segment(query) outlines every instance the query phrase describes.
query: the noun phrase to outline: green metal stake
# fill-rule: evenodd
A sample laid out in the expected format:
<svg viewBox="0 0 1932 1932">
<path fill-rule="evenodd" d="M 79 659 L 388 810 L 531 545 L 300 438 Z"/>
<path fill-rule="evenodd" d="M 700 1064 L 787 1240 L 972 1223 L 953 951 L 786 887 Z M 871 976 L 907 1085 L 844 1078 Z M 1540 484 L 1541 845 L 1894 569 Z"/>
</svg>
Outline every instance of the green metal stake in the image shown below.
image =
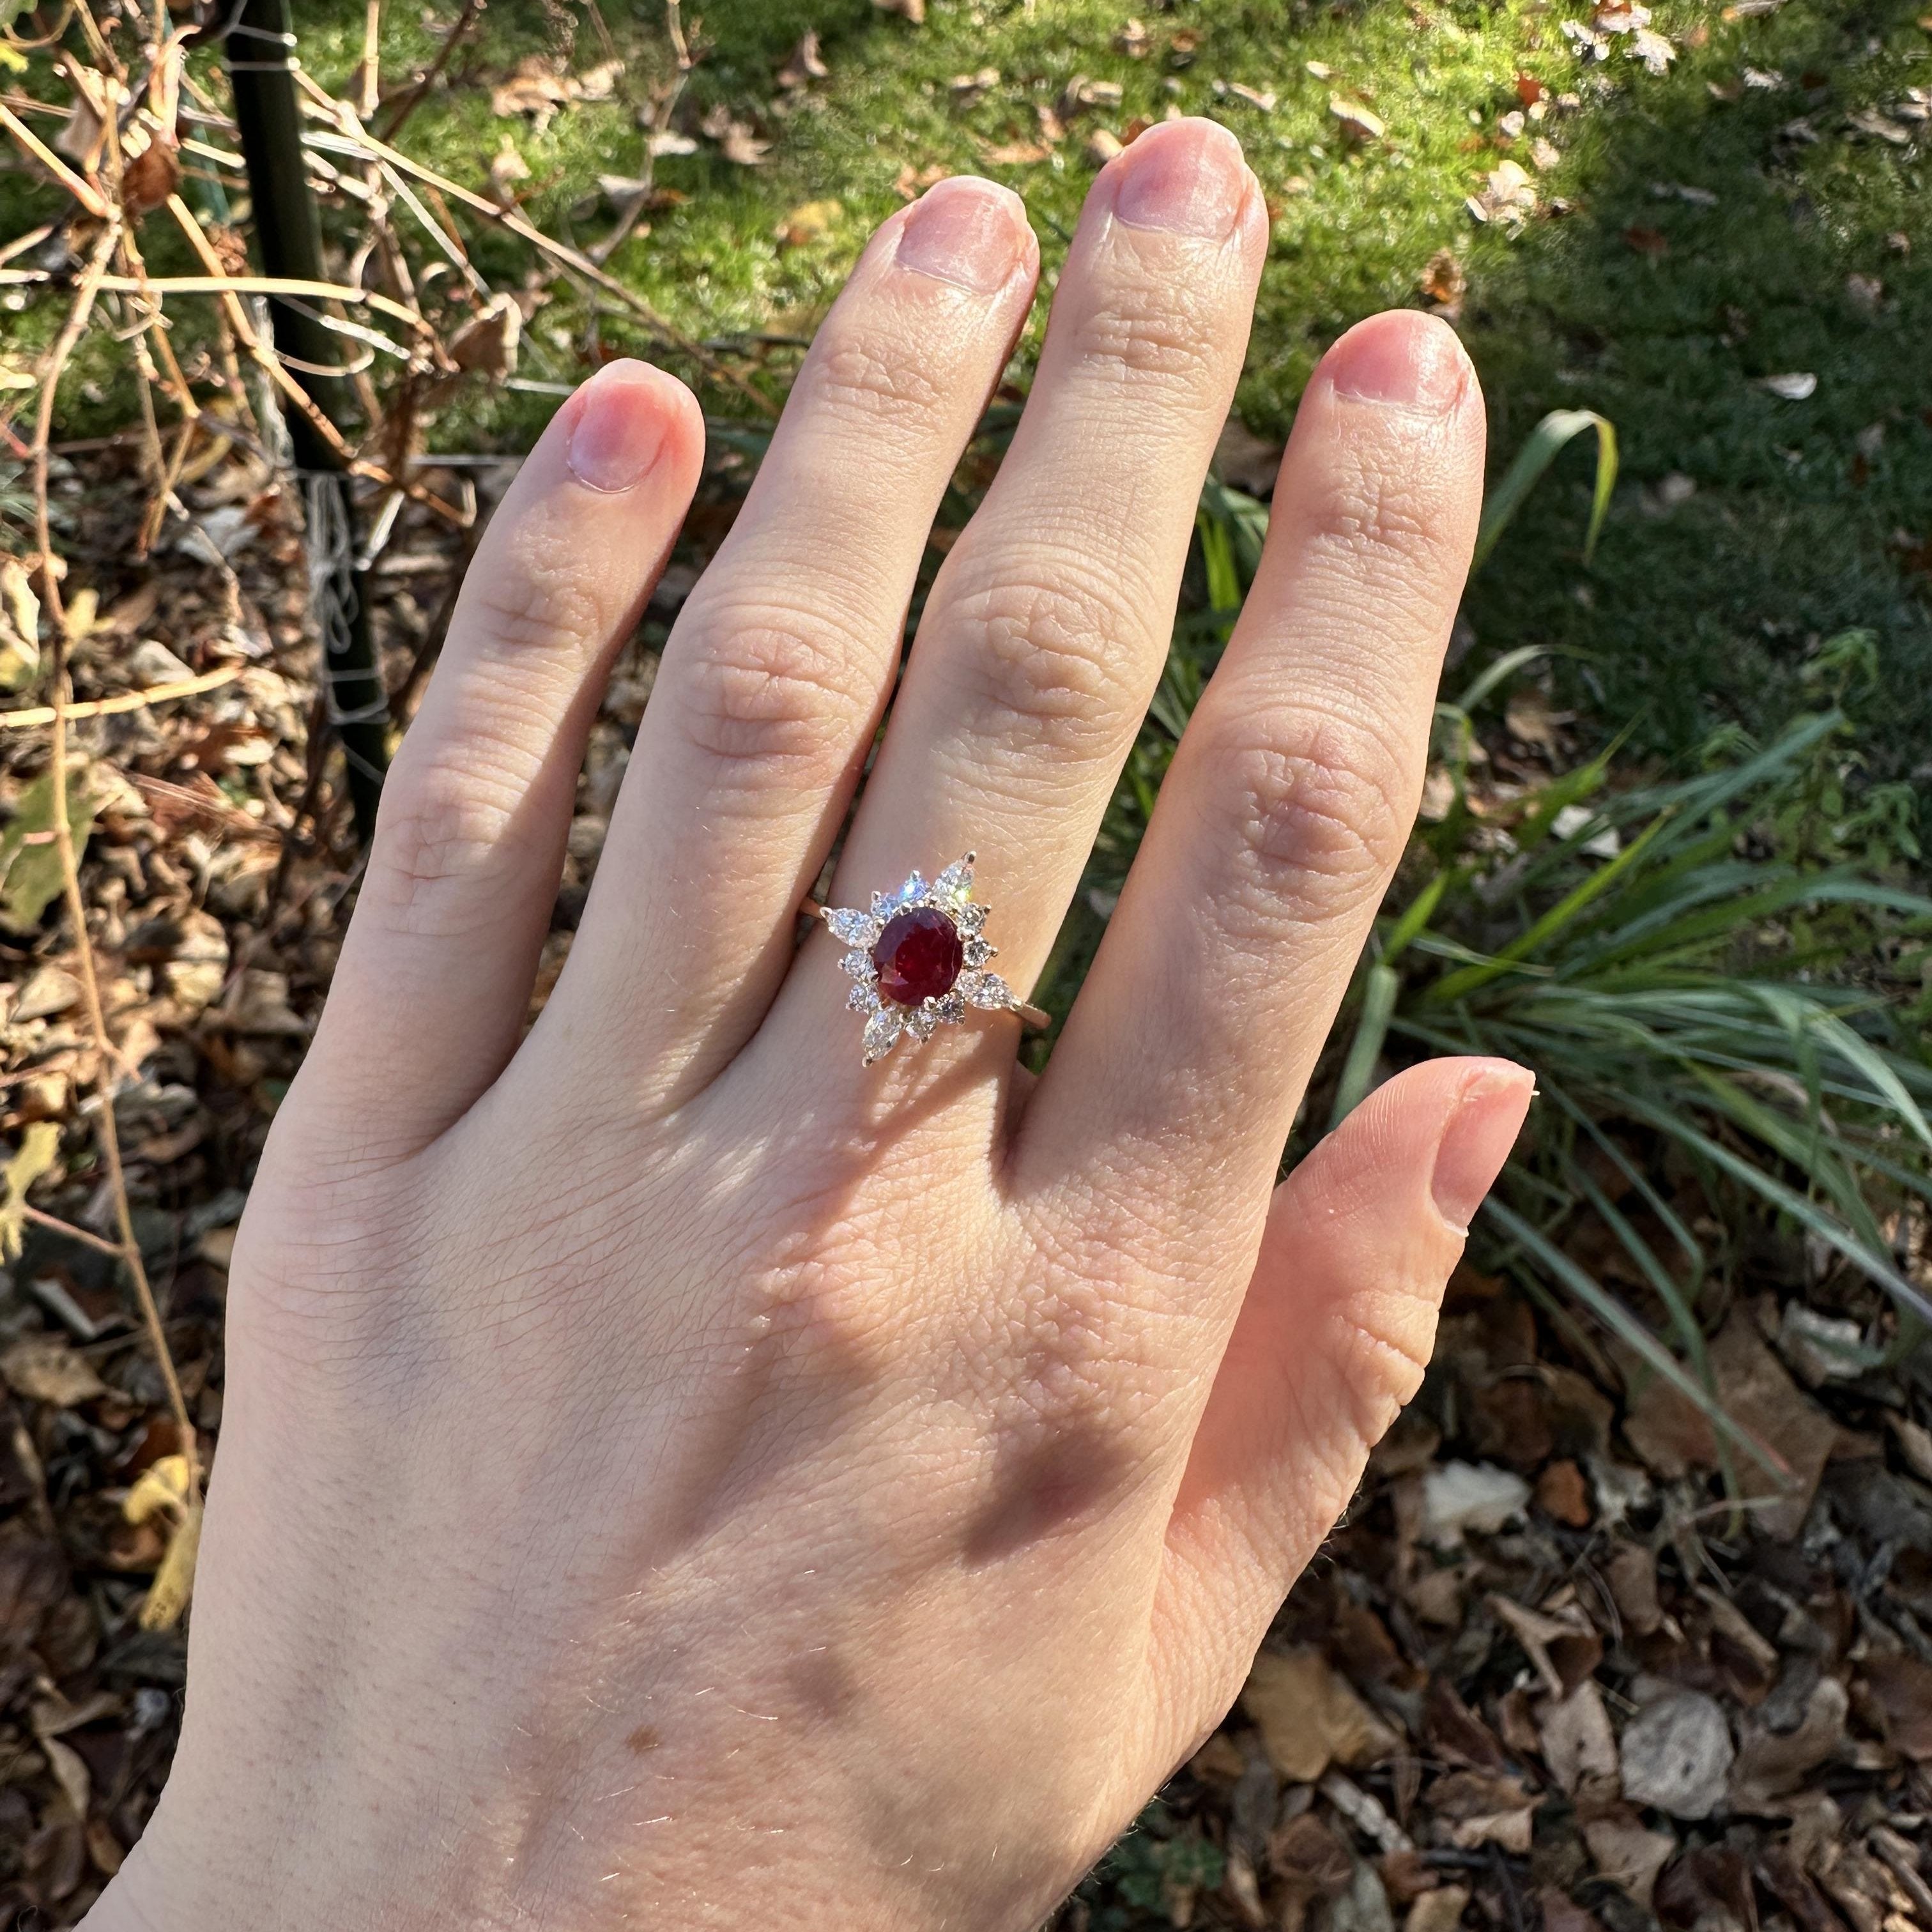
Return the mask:
<svg viewBox="0 0 1932 1932">
<path fill-rule="evenodd" d="M 301 411 L 289 412 L 286 424 L 304 492 L 314 601 L 322 634 L 326 712 L 344 752 L 356 833 L 365 846 L 371 837 L 387 761 L 388 705 L 371 633 L 366 576 L 356 566 L 359 536 L 350 482 L 340 458 Z M 296 40 L 289 0 L 245 0 L 226 37 L 225 50 L 253 206 L 254 236 L 264 274 L 278 279 L 325 280 L 320 218 L 304 165 L 293 63 Z M 268 304 L 278 348 L 287 352 L 291 374 L 329 422 L 343 429 L 352 422 L 352 392 L 346 378 L 325 372 L 339 367 L 339 338 L 307 309 L 271 296 Z"/>
</svg>

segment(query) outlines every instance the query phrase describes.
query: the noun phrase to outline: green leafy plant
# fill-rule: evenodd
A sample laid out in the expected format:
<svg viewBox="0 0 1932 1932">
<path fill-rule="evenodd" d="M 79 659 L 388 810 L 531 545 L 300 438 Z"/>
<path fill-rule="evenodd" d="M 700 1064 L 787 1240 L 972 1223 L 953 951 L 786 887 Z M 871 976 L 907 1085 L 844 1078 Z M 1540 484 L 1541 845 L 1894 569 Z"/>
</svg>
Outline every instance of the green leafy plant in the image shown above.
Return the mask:
<svg viewBox="0 0 1932 1932">
<path fill-rule="evenodd" d="M 1820 646 L 1807 673 L 1820 706 L 1762 748 L 1735 731 L 1713 740 L 1695 776 L 1630 785 L 1618 770 L 1621 742 L 1502 806 L 1472 805 L 1467 781 L 1480 716 L 1544 651 L 1506 652 L 1437 710 L 1435 754 L 1454 790 L 1446 815 L 1418 832 L 1316 1076 L 1307 1131 L 1338 1123 L 1391 1065 L 1440 1053 L 1501 1054 L 1533 1067 L 1544 1099 L 1486 1214 L 1486 1257 L 1558 1307 L 1583 1312 L 1694 1402 L 1726 1440 L 1761 1458 L 1767 1451 L 1721 1412 L 1706 1359 L 1705 1331 L 1750 1218 L 1770 1219 L 1882 1286 L 1913 1324 L 1932 1318 L 1932 1304 L 1898 1261 L 1890 1217 L 1900 1203 L 1932 1203 L 1932 1073 L 1910 994 L 1932 926 L 1932 902 L 1909 890 L 1900 868 L 1919 856 L 1909 788 L 1867 785 L 1844 704 L 1874 680 L 1876 639 L 1852 632 Z M 1201 574 L 1088 874 L 1094 926 L 1124 874 L 1182 730 L 1226 641 L 1266 535 L 1265 506 L 1211 482 L 1200 506 Z M 1607 422 L 1580 410 L 1545 418 L 1485 505 L 1480 559 L 1562 448 L 1587 429 L 1598 435 L 1597 484 L 1585 554 L 1600 530 L 1617 474 L 1615 432 Z M 1084 944 L 1067 945 L 1055 984 L 1072 977 Z"/>
<path fill-rule="evenodd" d="M 1842 712 L 1800 718 L 1777 742 L 1742 760 L 1676 783 L 1613 790 L 1608 752 L 1519 802 L 1508 824 L 1475 824 L 1463 805 L 1419 842 L 1414 868 L 1427 874 L 1401 911 L 1381 921 L 1344 1021 L 1331 1118 L 1346 1114 L 1384 1057 L 1450 1052 L 1504 1054 L 1534 1069 L 1544 1104 L 1486 1214 L 1505 1266 L 1566 1294 L 1741 1442 L 1711 1396 L 1700 1310 L 1730 1262 L 1723 1238 L 1697 1232 L 1670 1182 L 1688 1178 L 1711 1208 L 1769 1216 L 1864 1274 L 1916 1321 L 1932 1320 L 1932 1302 L 1900 1268 L 1884 1219 L 1890 1203 L 1932 1201 L 1932 1068 L 1906 1022 L 1900 969 L 1932 928 L 1932 902 L 1842 854 L 1850 822 L 1821 820 L 1820 799 L 1835 796 L 1852 758 Z M 1600 1250 L 1605 1234 L 1665 1313 L 1667 1341 L 1575 1257 Z"/>
</svg>

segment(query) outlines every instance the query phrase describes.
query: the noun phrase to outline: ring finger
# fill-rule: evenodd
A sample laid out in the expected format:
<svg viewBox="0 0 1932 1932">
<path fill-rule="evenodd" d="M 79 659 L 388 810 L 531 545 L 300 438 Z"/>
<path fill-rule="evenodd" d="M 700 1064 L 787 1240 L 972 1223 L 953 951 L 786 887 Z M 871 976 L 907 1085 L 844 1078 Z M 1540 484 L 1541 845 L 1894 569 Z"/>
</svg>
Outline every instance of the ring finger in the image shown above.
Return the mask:
<svg viewBox="0 0 1932 1932">
<path fill-rule="evenodd" d="M 1001 970 L 1023 992 L 1044 962 L 1163 663 L 1199 490 L 1239 374 L 1268 232 L 1264 203 L 1233 136 L 1214 123 L 1194 119 L 1153 128 L 1104 170 L 1089 197 L 1058 291 L 1032 396 L 998 478 L 934 582 L 877 765 L 842 859 L 834 897 L 847 904 L 974 848 L 982 894 L 995 906 Z M 795 974 L 779 1004 L 774 1051 L 793 1060 L 797 1040 L 825 1042 L 812 1058 L 858 1064 L 850 1026 L 830 1022 L 848 988 L 825 941 L 823 966 Z"/>
</svg>

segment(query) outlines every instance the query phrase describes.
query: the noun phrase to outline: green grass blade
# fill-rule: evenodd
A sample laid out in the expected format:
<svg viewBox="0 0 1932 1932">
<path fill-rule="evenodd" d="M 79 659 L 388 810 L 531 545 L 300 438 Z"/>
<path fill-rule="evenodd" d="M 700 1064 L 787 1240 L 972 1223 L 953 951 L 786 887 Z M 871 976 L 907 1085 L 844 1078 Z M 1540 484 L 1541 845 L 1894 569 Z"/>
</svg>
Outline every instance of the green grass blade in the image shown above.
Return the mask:
<svg viewBox="0 0 1932 1932">
<path fill-rule="evenodd" d="M 1378 962 L 1369 968 L 1360 1016 L 1340 1078 L 1330 1121 L 1330 1131 L 1340 1125 L 1367 1093 L 1376 1061 L 1384 1044 L 1400 984 L 1399 977 L 1388 964 Z"/>
<path fill-rule="evenodd" d="M 1712 1393 L 1703 1387 L 1617 1299 L 1532 1226 L 1492 1195 L 1484 1204 L 1484 1213 L 1658 1375 L 1696 1406 L 1720 1435 L 1727 1438 L 1766 1469 L 1780 1477 L 1790 1474 L 1789 1466 L 1770 1448 L 1730 1417 Z"/>
<path fill-rule="evenodd" d="M 1615 427 L 1607 418 L 1589 410 L 1556 410 L 1546 416 L 1534 430 L 1507 472 L 1484 502 L 1472 568 L 1481 567 L 1508 524 L 1558 453 L 1574 437 L 1591 428 L 1597 431 L 1598 452 L 1594 490 L 1583 552 L 1584 562 L 1589 562 L 1609 509 L 1618 472 L 1618 446 Z"/>
<path fill-rule="evenodd" d="M 1483 963 L 1450 974 L 1431 988 L 1425 997 L 1432 1004 L 1446 1003 L 1462 997 L 1508 970 L 1572 922 L 1615 882 L 1638 865 L 1649 848 L 1670 820 L 1660 816 L 1639 838 L 1585 879 L 1558 904 L 1541 916 L 1527 931 Z"/>
</svg>

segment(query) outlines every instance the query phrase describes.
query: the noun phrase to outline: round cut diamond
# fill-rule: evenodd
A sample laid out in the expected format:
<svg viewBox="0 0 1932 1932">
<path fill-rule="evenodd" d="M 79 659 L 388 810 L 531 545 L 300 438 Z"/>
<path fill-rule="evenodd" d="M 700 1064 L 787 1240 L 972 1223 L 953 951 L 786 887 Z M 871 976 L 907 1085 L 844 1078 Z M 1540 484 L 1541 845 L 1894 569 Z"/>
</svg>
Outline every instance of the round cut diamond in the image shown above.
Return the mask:
<svg viewBox="0 0 1932 1932">
<path fill-rule="evenodd" d="M 964 964 L 964 943 L 954 921 L 938 908 L 920 905 L 898 913 L 888 920 L 872 950 L 872 958 L 878 970 L 879 992 L 901 1006 L 916 1007 L 928 999 L 939 999 L 951 990 Z"/>
</svg>

